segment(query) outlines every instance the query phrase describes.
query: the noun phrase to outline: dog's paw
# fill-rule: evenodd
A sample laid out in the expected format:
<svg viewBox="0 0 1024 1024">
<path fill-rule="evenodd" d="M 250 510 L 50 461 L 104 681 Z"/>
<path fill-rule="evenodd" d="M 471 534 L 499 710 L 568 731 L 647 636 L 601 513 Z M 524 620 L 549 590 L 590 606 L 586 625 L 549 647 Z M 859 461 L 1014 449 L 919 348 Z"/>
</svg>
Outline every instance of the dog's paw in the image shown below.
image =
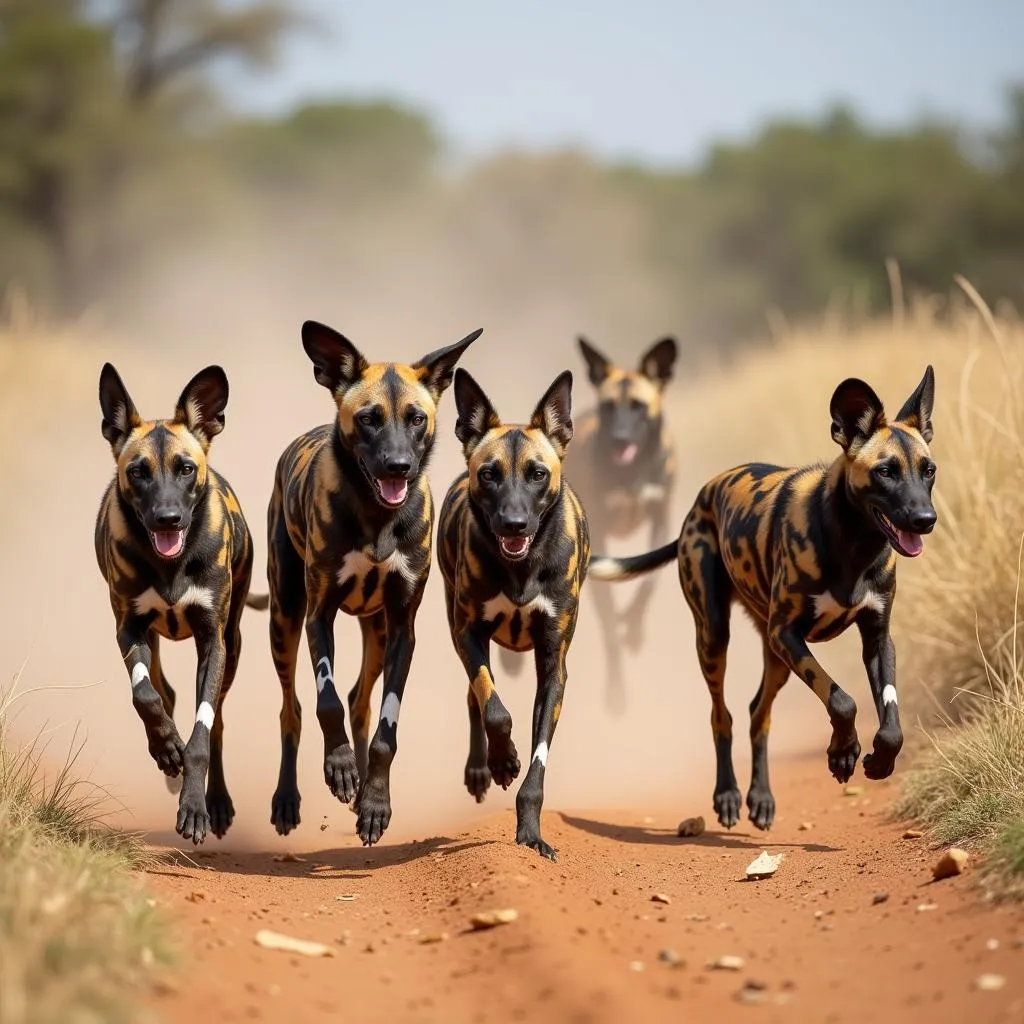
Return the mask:
<svg viewBox="0 0 1024 1024">
<path fill-rule="evenodd" d="M 206 797 L 206 805 L 209 816 L 211 832 L 218 838 L 223 838 L 233 822 L 235 811 L 231 797 L 224 787 L 216 790 L 208 790 Z"/>
<path fill-rule="evenodd" d="M 325 756 L 324 763 L 325 782 L 333 794 L 343 803 L 348 804 L 355 798 L 359 788 L 359 774 L 354 751 L 350 745 L 346 744 L 336 748 Z"/>
<path fill-rule="evenodd" d="M 839 741 L 834 738 L 828 749 L 827 754 L 829 769 L 832 775 L 841 783 L 846 783 L 853 775 L 861 752 L 861 748 L 857 736 L 853 736 Z"/>
<path fill-rule="evenodd" d="M 389 786 L 387 780 L 382 778 L 370 778 L 359 794 L 357 810 L 357 833 L 364 845 L 371 846 L 379 841 L 389 825 L 392 813 L 390 802 Z"/>
<path fill-rule="evenodd" d="M 465 769 L 464 780 L 467 790 L 477 803 L 482 803 L 491 784 L 491 771 L 487 765 L 480 765 L 467 762 Z"/>
<path fill-rule="evenodd" d="M 210 827 L 210 819 L 204 795 L 201 789 L 183 789 L 176 824 L 176 832 L 186 839 L 191 839 L 195 845 L 202 844 Z"/>
<path fill-rule="evenodd" d="M 271 821 L 279 835 L 286 835 L 300 824 L 301 819 L 299 810 L 301 799 L 298 789 L 294 787 L 285 787 L 279 786 L 273 795 Z"/>
<path fill-rule="evenodd" d="M 758 830 L 766 831 L 770 830 L 773 824 L 775 815 L 775 803 L 773 795 L 769 789 L 757 789 L 751 788 L 747 796 L 747 805 L 749 813 L 749 819 Z"/>
<path fill-rule="evenodd" d="M 511 737 L 503 737 L 504 741 L 497 743 L 492 740 L 489 744 L 488 759 L 488 770 L 495 783 L 505 789 L 518 777 L 521 767 L 517 752 Z"/>
<path fill-rule="evenodd" d="M 173 726 L 171 730 L 150 731 L 148 737 L 149 741 L 148 746 L 150 754 L 153 759 L 165 776 L 176 778 L 182 773 L 184 761 L 184 745 Z"/>
<path fill-rule="evenodd" d="M 873 752 L 865 755 L 862 762 L 867 779 L 878 781 L 889 777 L 894 771 L 897 756 L 902 748 L 903 742 L 902 732 L 898 728 L 884 727 L 876 733 L 873 742 Z"/>
<path fill-rule="evenodd" d="M 713 803 L 719 823 L 725 828 L 730 829 L 736 825 L 740 818 L 741 803 L 742 797 L 738 789 L 733 788 L 714 793 Z"/>
<path fill-rule="evenodd" d="M 532 829 L 525 829 L 517 833 L 516 840 L 517 844 L 525 846 L 536 851 L 540 856 L 553 862 L 558 861 L 557 850 L 541 838 L 539 831 Z"/>
</svg>

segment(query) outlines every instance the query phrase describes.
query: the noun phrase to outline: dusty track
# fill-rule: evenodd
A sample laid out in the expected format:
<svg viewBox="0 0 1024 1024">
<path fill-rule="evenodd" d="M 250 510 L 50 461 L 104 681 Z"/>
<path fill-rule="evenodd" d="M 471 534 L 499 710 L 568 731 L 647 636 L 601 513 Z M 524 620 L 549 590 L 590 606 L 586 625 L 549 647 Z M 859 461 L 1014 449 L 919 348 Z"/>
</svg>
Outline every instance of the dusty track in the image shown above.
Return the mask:
<svg viewBox="0 0 1024 1024">
<path fill-rule="evenodd" d="M 564 1021 L 677 1020 L 697 1011 L 725 1022 L 753 1017 L 768 1021 L 1020 1021 L 1024 1013 L 1024 917 L 1019 910 L 984 906 L 968 875 L 938 883 L 931 882 L 932 851 L 884 819 L 893 783 L 868 784 L 860 796 L 848 796 L 827 774 L 822 755 L 778 761 L 774 779 L 780 814 L 768 844 L 746 822 L 729 835 L 713 826 L 701 839 L 676 839 L 675 826 L 680 816 L 709 813 L 709 795 L 693 792 L 672 807 L 639 803 L 628 812 L 547 810 L 544 833 L 560 850 L 556 865 L 513 845 L 514 811 L 504 810 L 465 829 L 433 830 L 417 841 L 389 832 L 384 845 L 366 851 L 351 834 L 351 816 L 339 809 L 322 835 L 307 823 L 303 838 L 287 844 L 303 860 L 282 863 L 269 853 L 200 851 L 194 868 L 180 863 L 149 876 L 159 900 L 179 922 L 185 945 L 184 971 L 153 998 L 154 1008 L 169 1021 L 186 1005 L 206 1019 L 315 1022 L 364 1012 L 386 1021 Z M 261 927 L 327 943 L 335 956 L 313 959 L 257 948 L 253 938 Z M 469 932 L 468 921 L 476 911 L 509 907 L 519 910 L 518 920 L 490 932 Z M 786 854 L 774 879 L 741 881 L 746 865 L 763 849 Z M 980 991 L 974 981 L 984 973 L 1002 974 L 1007 982 L 1001 991 Z M 707 964 L 726 954 L 744 958 L 742 970 L 710 970 Z M 681 958 L 677 967 L 658 959 L 668 948 Z"/>
</svg>

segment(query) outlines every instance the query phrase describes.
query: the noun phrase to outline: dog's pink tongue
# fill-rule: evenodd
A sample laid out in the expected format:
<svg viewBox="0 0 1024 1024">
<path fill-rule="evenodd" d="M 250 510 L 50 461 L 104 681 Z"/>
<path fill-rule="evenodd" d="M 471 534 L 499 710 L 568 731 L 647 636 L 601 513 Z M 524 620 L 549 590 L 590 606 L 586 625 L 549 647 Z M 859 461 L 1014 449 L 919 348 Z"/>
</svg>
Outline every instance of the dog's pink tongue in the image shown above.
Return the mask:
<svg viewBox="0 0 1024 1024">
<path fill-rule="evenodd" d="M 178 530 L 174 531 L 158 531 L 153 534 L 154 544 L 159 554 L 164 557 L 174 557 L 182 550 L 184 538 L 184 531 Z"/>
<path fill-rule="evenodd" d="M 620 465 L 627 465 L 632 463 L 637 453 L 638 449 L 637 445 L 631 443 L 616 451 L 615 456 L 616 463 Z"/>
<path fill-rule="evenodd" d="M 919 555 L 923 550 L 924 544 L 922 535 L 906 531 L 899 530 L 898 533 L 900 544 L 905 554 L 912 557 Z"/>
<path fill-rule="evenodd" d="M 520 554 L 525 550 L 528 542 L 527 538 L 523 537 L 510 537 L 506 538 L 502 538 L 502 544 L 506 551 L 511 554 Z"/>
<path fill-rule="evenodd" d="M 400 478 L 391 478 L 389 479 L 379 479 L 378 482 L 381 494 L 385 501 L 391 504 L 398 504 L 405 500 L 408 488 L 408 482 Z"/>
</svg>

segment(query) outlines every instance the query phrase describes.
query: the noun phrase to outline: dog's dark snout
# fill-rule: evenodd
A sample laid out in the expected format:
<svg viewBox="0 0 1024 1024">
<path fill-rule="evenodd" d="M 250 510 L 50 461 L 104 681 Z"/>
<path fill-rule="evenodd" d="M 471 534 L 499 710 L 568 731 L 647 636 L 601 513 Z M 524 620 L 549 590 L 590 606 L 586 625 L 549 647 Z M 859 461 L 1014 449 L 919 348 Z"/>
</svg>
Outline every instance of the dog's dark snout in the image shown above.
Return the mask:
<svg viewBox="0 0 1024 1024">
<path fill-rule="evenodd" d="M 525 535 L 528 525 L 528 519 L 526 515 L 518 514 L 503 517 L 502 525 L 505 531 L 510 535 Z"/>
<path fill-rule="evenodd" d="M 180 510 L 166 509 L 154 511 L 154 521 L 161 527 L 171 529 L 178 527 L 182 520 L 182 513 Z"/>
<path fill-rule="evenodd" d="M 926 533 L 932 530 L 937 520 L 937 513 L 932 509 L 923 509 L 912 512 L 909 518 L 909 523 L 912 530 L 917 533 Z"/>
<path fill-rule="evenodd" d="M 410 457 L 406 455 L 400 456 L 396 455 L 385 460 L 385 466 L 388 473 L 393 476 L 403 478 L 407 476 L 412 468 L 412 462 Z"/>
</svg>

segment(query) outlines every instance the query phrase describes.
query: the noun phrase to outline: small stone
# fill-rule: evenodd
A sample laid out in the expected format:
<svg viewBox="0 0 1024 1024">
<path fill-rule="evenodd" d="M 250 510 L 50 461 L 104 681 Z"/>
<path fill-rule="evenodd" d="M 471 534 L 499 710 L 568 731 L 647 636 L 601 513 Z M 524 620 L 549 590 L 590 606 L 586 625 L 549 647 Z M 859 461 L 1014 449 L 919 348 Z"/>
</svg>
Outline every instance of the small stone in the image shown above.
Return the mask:
<svg viewBox="0 0 1024 1024">
<path fill-rule="evenodd" d="M 986 949 L 989 951 L 994 951 L 998 950 L 1000 944 L 997 939 L 991 939 L 986 942 Z"/>
<path fill-rule="evenodd" d="M 682 966 L 682 961 L 675 949 L 669 948 L 662 948 L 658 954 L 658 960 L 673 967 L 677 967 Z"/>
<path fill-rule="evenodd" d="M 633 972 L 638 973 L 643 972 L 644 968 L 644 963 L 641 961 L 632 961 L 629 966 L 629 969 Z"/>
<path fill-rule="evenodd" d="M 305 862 L 305 858 L 300 857 L 290 852 L 286 852 L 284 853 L 273 857 L 273 861 L 280 863 L 301 863 Z"/>
<path fill-rule="evenodd" d="M 914 829 L 908 829 L 903 833 L 902 838 L 906 840 L 917 839 L 922 838 L 924 834 L 923 831 Z"/>
<path fill-rule="evenodd" d="M 746 875 L 747 879 L 760 879 L 770 877 L 775 873 L 784 858 L 784 854 L 771 855 L 764 851 L 746 867 Z"/>
<path fill-rule="evenodd" d="M 191 891 L 185 898 L 187 901 L 195 903 L 203 901 L 206 899 L 206 893 L 201 891 Z"/>
<path fill-rule="evenodd" d="M 664 894 L 656 893 L 651 896 L 651 901 L 667 905 L 671 903 L 671 898 Z"/>
<path fill-rule="evenodd" d="M 858 796 L 864 793 L 864 787 L 859 785 L 845 785 L 843 792 L 844 796 L 849 797 Z"/>
<path fill-rule="evenodd" d="M 809 831 L 814 827 L 812 822 L 802 822 L 798 827 L 798 831 Z"/>
<path fill-rule="evenodd" d="M 353 901 L 358 899 L 358 894 L 344 894 L 336 896 L 336 901 Z"/>
<path fill-rule="evenodd" d="M 326 823 L 321 823 L 319 827 L 320 831 L 323 832 L 327 830 L 328 826 Z"/>
<path fill-rule="evenodd" d="M 936 910 L 938 905 L 934 903 L 922 903 L 917 906 L 916 911 L 919 913 L 928 912 Z"/>
<path fill-rule="evenodd" d="M 260 930 L 255 937 L 255 943 L 266 949 L 285 951 L 312 957 L 329 956 L 333 955 L 331 948 L 323 944 L 295 938 L 268 930 Z"/>
<path fill-rule="evenodd" d="M 745 965 L 745 960 L 741 957 L 733 955 L 726 955 L 720 957 L 710 964 L 711 969 L 716 970 L 722 970 L 737 971 L 742 970 Z"/>
<path fill-rule="evenodd" d="M 438 933 L 429 933 L 422 936 L 419 940 L 420 944 L 428 945 L 429 944 L 434 944 L 446 941 L 449 938 L 448 933 L 444 932 Z"/>
<path fill-rule="evenodd" d="M 969 859 L 968 853 L 961 849 L 953 847 L 945 852 L 933 868 L 932 872 L 934 880 L 941 880 L 961 874 Z"/>
<path fill-rule="evenodd" d="M 997 991 L 1002 989 L 1005 985 L 1005 977 L 1001 975 L 985 973 L 980 976 L 976 979 L 975 985 L 979 990 L 986 991 Z"/>
<path fill-rule="evenodd" d="M 878 905 L 887 902 L 889 898 L 889 894 L 886 892 L 880 892 L 874 894 L 872 898 L 872 905 Z"/>
<path fill-rule="evenodd" d="M 678 824 L 677 831 L 677 836 L 682 837 L 697 837 L 703 834 L 706 827 L 704 818 L 700 816 L 685 819 Z"/>
<path fill-rule="evenodd" d="M 470 919 L 471 927 L 475 930 L 483 930 L 510 923 L 516 920 L 518 916 L 517 910 L 510 908 L 479 912 Z"/>
</svg>

